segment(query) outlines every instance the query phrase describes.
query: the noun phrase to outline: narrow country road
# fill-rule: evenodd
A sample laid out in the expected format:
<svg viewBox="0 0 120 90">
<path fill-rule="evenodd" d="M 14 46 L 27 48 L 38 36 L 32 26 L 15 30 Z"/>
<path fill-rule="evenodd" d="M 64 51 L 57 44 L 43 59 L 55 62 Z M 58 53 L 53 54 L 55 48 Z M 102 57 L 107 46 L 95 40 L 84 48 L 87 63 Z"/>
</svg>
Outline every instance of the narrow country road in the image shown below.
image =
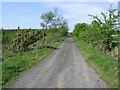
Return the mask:
<svg viewBox="0 0 120 90">
<path fill-rule="evenodd" d="M 10 88 L 106 88 L 107 86 L 100 78 L 94 70 L 86 63 L 84 59 L 81 55 L 80 52 L 73 41 L 73 39 L 72 38 L 68 38 L 60 45 L 61 46 L 57 49 L 46 58 L 37 65 L 29 70 L 28 72 L 17 80 L 16 81 L 15 83 L 10 86 Z"/>
</svg>

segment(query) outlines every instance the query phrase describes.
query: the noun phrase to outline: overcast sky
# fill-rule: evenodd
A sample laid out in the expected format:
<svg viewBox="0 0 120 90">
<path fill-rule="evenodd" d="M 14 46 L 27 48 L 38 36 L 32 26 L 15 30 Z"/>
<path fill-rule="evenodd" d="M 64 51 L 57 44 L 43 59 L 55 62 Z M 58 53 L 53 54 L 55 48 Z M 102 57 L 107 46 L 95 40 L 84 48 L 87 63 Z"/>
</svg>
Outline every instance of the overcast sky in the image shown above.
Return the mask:
<svg viewBox="0 0 120 90">
<path fill-rule="evenodd" d="M 89 23 L 91 23 L 92 20 L 91 17 L 87 16 L 90 14 L 95 15 L 97 14 L 99 17 L 100 15 L 101 14 L 99 13 L 104 12 L 109 9 L 110 4 L 113 3 L 113 7 L 116 8 L 118 8 L 118 4 L 117 1 L 119 0 L 104 0 L 104 2 L 101 0 L 101 2 L 98 2 L 98 0 L 90 0 L 93 2 L 91 2 L 87 0 L 69 0 L 44 0 L 44 3 L 43 0 L 42 0 L 38 2 L 38 0 L 34 0 L 34 3 L 33 0 L 25 0 L 23 1 L 21 0 L 17 2 L 11 0 L 11 3 L 10 0 L 3 0 L 1 4 L 0 2 L 0 7 L 2 4 L 2 9 L 0 9 L 1 13 L 2 11 L 2 16 L 0 15 L 2 22 L 2 27 L 0 27 L 1 28 L 17 28 L 19 25 L 22 28 L 40 28 L 40 21 L 41 23 L 40 17 L 43 13 L 54 10 L 54 8 L 58 8 L 59 9 L 58 13 L 64 17 L 64 18 L 68 20 L 68 22 L 69 30 L 72 31 L 75 24 L 80 22 L 80 23 L 84 22 Z"/>
</svg>

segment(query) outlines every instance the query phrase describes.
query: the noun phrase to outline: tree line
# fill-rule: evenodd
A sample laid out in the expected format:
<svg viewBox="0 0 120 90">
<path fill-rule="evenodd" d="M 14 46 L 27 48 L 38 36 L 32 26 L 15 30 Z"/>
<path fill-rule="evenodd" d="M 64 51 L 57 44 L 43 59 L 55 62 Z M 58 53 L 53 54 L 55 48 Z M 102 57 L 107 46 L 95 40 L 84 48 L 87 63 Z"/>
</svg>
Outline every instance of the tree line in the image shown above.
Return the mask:
<svg viewBox="0 0 120 90">
<path fill-rule="evenodd" d="M 113 9 L 112 6 L 112 5 L 111 3 L 109 10 L 105 12 L 101 12 L 101 17 L 103 18 L 101 18 L 96 15 L 90 15 L 88 16 L 92 17 L 93 21 L 92 20 L 91 24 L 83 23 L 78 23 L 74 26 L 73 35 L 79 39 L 83 40 L 93 46 L 102 51 L 107 52 L 105 51 L 110 51 L 117 46 L 118 46 L 118 32 L 119 34 L 118 25 L 118 20 L 119 16 L 120 16 L 118 11 L 117 9 Z"/>
</svg>

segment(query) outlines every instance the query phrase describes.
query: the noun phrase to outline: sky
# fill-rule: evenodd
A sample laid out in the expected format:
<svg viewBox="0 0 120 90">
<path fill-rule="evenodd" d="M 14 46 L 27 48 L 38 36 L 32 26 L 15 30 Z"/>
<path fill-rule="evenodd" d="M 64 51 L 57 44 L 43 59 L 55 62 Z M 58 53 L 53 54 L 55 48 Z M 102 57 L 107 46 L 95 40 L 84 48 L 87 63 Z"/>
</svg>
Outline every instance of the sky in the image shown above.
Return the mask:
<svg viewBox="0 0 120 90">
<path fill-rule="evenodd" d="M 38 0 L 33 0 L 35 1 L 29 0 L 23 0 L 25 1 L 19 0 L 17 2 L 13 0 L 2 0 L 4 1 L 0 2 L 0 8 L 1 6 L 0 12 L 2 12 L 2 14 L 0 14 L 0 20 L 3 22 L 0 22 L 0 28 L 11 29 L 16 29 L 19 25 L 21 29 L 22 28 L 37 28 L 37 29 L 41 28 L 39 23 L 43 21 L 40 18 L 40 16 L 44 13 L 45 13 L 49 11 L 54 11 L 54 8 L 58 8 L 58 14 L 62 15 L 66 20 L 67 18 L 68 23 L 69 31 L 73 31 L 74 27 L 75 24 L 78 23 L 84 23 L 82 22 L 88 23 L 90 24 L 92 20 L 91 17 L 88 16 L 89 14 L 96 15 L 100 16 L 100 13 L 108 10 L 111 3 L 113 3 L 113 8 L 118 8 L 118 1 L 116 0 L 101 0 L 101 2 L 98 2 L 98 0 L 94 1 L 96 0 L 87 1 L 89 0 L 80 0 L 82 1 L 76 0 L 70 0 L 72 1 L 64 0 L 39 0 L 39 3 Z"/>
</svg>

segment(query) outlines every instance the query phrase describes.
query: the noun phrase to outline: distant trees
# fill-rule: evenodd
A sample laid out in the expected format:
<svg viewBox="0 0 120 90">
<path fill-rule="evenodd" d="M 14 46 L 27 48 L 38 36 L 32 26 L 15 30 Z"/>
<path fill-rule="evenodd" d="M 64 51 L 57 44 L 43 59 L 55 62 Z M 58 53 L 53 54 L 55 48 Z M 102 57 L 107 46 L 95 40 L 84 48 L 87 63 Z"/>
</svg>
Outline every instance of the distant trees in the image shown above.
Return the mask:
<svg viewBox="0 0 120 90">
<path fill-rule="evenodd" d="M 43 29 L 43 30 L 55 29 L 58 31 L 60 30 L 57 30 L 58 29 L 60 29 L 62 34 L 65 35 L 68 29 L 68 25 L 67 20 L 63 18 L 63 17 L 58 14 L 58 8 L 57 10 L 55 7 L 54 12 L 50 11 L 45 13 L 41 15 L 42 23 L 41 21 L 40 25 Z M 44 39 L 44 45 L 46 43 L 46 39 L 45 38 L 47 34 L 46 34 L 44 30 L 43 37 Z M 53 34 L 54 36 L 55 31 L 54 33 Z"/>
<path fill-rule="evenodd" d="M 42 28 L 48 30 L 46 29 L 54 28 L 67 27 L 67 20 L 63 18 L 63 17 L 58 14 L 58 9 L 55 9 L 54 12 L 50 11 L 45 13 L 41 15 L 41 19 L 44 21 L 40 23 L 40 25 Z"/>
<path fill-rule="evenodd" d="M 44 27 L 44 25 L 46 30 L 50 25 L 50 24 L 55 16 L 53 12 L 52 14 L 51 10 L 50 12 L 46 13 L 41 16 L 41 19 L 44 21 L 41 23 L 42 27 Z"/>
<path fill-rule="evenodd" d="M 20 29 L 19 25 L 18 27 L 18 31 Z"/>
</svg>

